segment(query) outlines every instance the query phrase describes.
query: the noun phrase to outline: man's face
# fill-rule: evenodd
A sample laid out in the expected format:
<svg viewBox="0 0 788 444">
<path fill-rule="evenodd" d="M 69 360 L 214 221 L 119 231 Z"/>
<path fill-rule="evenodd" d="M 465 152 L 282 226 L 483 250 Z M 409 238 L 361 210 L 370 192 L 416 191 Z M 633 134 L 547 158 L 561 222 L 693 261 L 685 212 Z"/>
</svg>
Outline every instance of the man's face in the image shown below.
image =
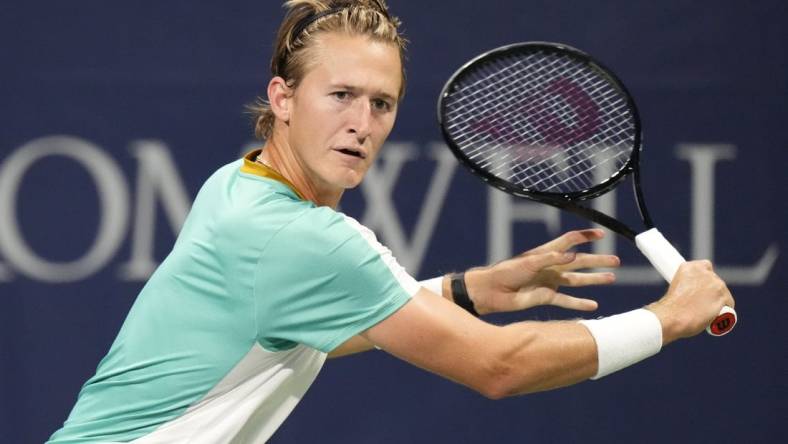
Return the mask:
<svg viewBox="0 0 788 444">
<path fill-rule="evenodd" d="M 315 46 L 309 50 L 313 61 L 290 101 L 289 144 L 307 179 L 319 189 L 336 191 L 355 187 L 360 183 L 394 125 L 401 82 L 401 63 L 398 48 L 394 45 L 374 41 L 366 37 L 331 33 L 319 36 Z"/>
</svg>

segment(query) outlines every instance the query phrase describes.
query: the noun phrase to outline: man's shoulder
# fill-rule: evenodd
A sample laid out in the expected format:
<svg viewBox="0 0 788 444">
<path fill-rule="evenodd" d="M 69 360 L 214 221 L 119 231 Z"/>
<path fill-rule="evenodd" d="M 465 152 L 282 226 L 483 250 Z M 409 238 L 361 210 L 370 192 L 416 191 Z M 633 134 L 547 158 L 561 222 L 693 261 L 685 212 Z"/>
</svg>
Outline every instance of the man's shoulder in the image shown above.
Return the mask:
<svg viewBox="0 0 788 444">
<path fill-rule="evenodd" d="M 314 205 L 310 203 L 300 200 L 296 194 L 285 185 L 275 180 L 244 173 L 242 169 L 244 163 L 242 158 L 217 169 L 204 184 L 195 202 L 195 206 L 217 220 L 245 225 L 268 225 L 275 220 L 292 220 Z"/>
<path fill-rule="evenodd" d="M 374 233 L 351 217 L 327 207 L 312 207 L 301 213 L 290 221 L 270 237 L 263 254 L 267 257 L 273 257 L 277 260 L 284 258 L 295 261 L 299 259 L 303 262 L 305 258 L 309 258 L 309 263 L 315 267 L 319 265 L 335 269 L 346 267 L 356 268 L 366 261 L 389 254 L 389 250 L 378 242 Z"/>
<path fill-rule="evenodd" d="M 368 234 L 374 236 L 371 231 L 352 218 L 329 207 L 317 207 L 313 205 L 299 212 L 290 222 L 286 230 L 287 235 L 303 236 L 303 238 L 315 241 L 321 240 L 334 241 L 360 235 L 364 237 Z"/>
</svg>

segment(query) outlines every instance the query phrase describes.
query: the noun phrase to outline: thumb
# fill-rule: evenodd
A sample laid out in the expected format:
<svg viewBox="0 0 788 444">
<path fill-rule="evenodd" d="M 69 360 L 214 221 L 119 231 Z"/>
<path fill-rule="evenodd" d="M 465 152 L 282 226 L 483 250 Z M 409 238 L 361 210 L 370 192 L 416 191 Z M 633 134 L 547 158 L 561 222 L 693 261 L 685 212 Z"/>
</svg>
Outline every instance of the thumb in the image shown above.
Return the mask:
<svg viewBox="0 0 788 444">
<path fill-rule="evenodd" d="M 564 252 L 552 251 L 550 252 L 542 253 L 523 257 L 526 267 L 535 272 L 552 266 L 570 264 L 576 257 L 576 252 Z"/>
</svg>

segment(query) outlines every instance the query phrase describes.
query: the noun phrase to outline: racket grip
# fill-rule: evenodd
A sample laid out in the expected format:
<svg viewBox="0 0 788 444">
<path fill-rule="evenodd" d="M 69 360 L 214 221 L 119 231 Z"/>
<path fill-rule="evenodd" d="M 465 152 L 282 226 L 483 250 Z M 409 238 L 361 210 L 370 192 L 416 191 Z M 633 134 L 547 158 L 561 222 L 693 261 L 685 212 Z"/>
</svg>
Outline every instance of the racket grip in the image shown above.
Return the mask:
<svg viewBox="0 0 788 444">
<path fill-rule="evenodd" d="M 684 258 L 656 228 L 652 228 L 635 236 L 635 242 L 638 248 L 667 282 L 671 282 L 680 265 L 685 262 Z M 731 331 L 736 324 L 737 320 L 737 315 L 733 308 L 725 306 L 721 310 L 719 314 L 706 329 L 707 333 L 713 336 L 721 336 L 726 334 Z"/>
<path fill-rule="evenodd" d="M 667 282 L 670 283 L 675 275 L 680 265 L 686 262 L 684 258 L 656 228 L 652 228 L 635 236 L 635 242 L 638 248 Z"/>
</svg>

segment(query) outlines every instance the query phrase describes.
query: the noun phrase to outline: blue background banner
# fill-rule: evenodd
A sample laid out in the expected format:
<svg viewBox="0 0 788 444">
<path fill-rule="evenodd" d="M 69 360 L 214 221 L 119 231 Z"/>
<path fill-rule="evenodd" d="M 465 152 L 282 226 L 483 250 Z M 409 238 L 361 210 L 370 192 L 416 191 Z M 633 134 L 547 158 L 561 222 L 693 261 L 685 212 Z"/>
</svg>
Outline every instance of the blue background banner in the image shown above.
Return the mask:
<svg viewBox="0 0 788 444">
<path fill-rule="evenodd" d="M 638 101 L 644 128 L 643 184 L 656 225 L 687 257 L 712 258 L 736 296 L 741 325 L 721 340 L 702 335 L 670 346 L 654 358 L 605 379 L 554 391 L 495 402 L 377 351 L 328 362 L 313 387 L 271 442 L 393 443 L 638 442 L 776 442 L 788 417 L 786 385 L 786 333 L 779 328 L 786 312 L 785 248 L 788 124 L 788 5 L 783 1 L 630 1 L 578 2 L 569 0 L 413 2 L 390 0 L 391 11 L 402 18 L 409 41 L 408 90 L 390 140 L 364 184 L 346 195 L 341 209 L 371 227 L 413 275 L 423 278 L 501 259 L 587 223 L 572 216 L 493 191 L 456 164 L 442 142 L 434 111 L 442 84 L 463 62 L 488 49 L 519 41 L 559 41 L 587 51 L 618 74 Z M 168 252 L 198 187 L 214 170 L 254 146 L 250 120 L 243 107 L 265 91 L 273 35 L 283 14 L 278 1 L 202 2 L 49 1 L 0 4 L 0 404 L 0 443 L 41 443 L 65 420 L 80 388 L 106 352 L 144 280 Z M 600 301 L 599 316 L 636 308 L 662 295 L 666 286 L 631 245 L 611 235 L 594 250 L 619 253 L 624 263 L 615 286 L 573 291 Z M 626 186 L 594 203 L 634 224 L 638 222 L 630 191 Z M 527 312 L 490 318 L 492 322 L 579 317 L 583 314 L 539 307 Z"/>
</svg>

